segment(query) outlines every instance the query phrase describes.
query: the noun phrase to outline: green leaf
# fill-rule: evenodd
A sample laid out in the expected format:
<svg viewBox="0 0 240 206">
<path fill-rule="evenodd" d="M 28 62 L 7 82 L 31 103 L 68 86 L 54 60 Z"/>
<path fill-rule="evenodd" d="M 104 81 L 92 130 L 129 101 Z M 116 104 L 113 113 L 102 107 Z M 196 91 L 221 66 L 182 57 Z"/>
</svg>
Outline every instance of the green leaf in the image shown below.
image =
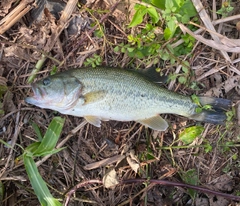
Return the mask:
<svg viewBox="0 0 240 206">
<path fill-rule="evenodd" d="M 120 47 L 118 46 L 117 45 L 114 49 L 114 52 L 118 53 L 120 51 Z"/>
<path fill-rule="evenodd" d="M 39 141 L 42 141 L 42 134 L 38 126 L 35 122 L 32 122 L 31 124 L 37 136 Z"/>
<path fill-rule="evenodd" d="M 45 134 L 41 143 L 38 148 L 33 152 L 34 156 L 42 156 L 42 154 L 47 153 L 45 152 L 51 151 L 54 149 L 59 138 L 64 124 L 65 119 L 64 119 L 60 117 L 54 117 L 49 126 Z"/>
<path fill-rule="evenodd" d="M 149 7 L 148 9 L 147 7 L 147 12 L 151 18 L 153 23 L 157 23 L 159 20 L 159 15 L 154 7 Z"/>
<path fill-rule="evenodd" d="M 56 199 L 52 196 L 45 182 L 42 178 L 39 172 L 35 163 L 32 158 L 27 155 L 27 153 L 25 153 L 23 157 L 24 165 L 28 175 L 30 181 L 35 193 L 37 196 L 39 201 L 42 206 L 61 206 L 62 204 Z"/>
<path fill-rule="evenodd" d="M 200 126 L 191 126 L 193 127 L 189 127 L 185 129 L 180 133 L 179 138 L 182 141 L 186 144 L 190 144 L 191 143 L 204 131 L 204 127 Z"/>
<path fill-rule="evenodd" d="M 197 12 L 191 0 L 186 0 L 184 4 L 182 6 L 179 12 L 183 17 L 185 14 L 189 17 L 187 18 L 189 18 L 193 17 L 197 15 Z"/>
<path fill-rule="evenodd" d="M 42 142 L 35 142 L 33 143 L 26 147 L 28 148 L 25 148 L 25 151 L 29 153 L 27 154 L 33 153 L 37 150 L 41 143 Z"/>
<path fill-rule="evenodd" d="M 171 12 L 174 5 L 172 0 L 168 0 L 166 1 L 165 2 L 165 8 L 171 10 Z"/>
<path fill-rule="evenodd" d="M 94 36 L 99 37 L 97 38 L 102 38 L 104 36 L 104 32 L 103 34 L 102 29 L 98 29 L 100 30 L 95 30 L 94 32 Z"/>
<path fill-rule="evenodd" d="M 5 146 L 5 147 L 9 148 L 13 148 L 12 145 L 9 144 L 1 139 L 0 138 L 0 143 L 4 144 Z"/>
<path fill-rule="evenodd" d="M 200 100 L 198 96 L 194 94 L 190 96 L 192 97 L 191 98 L 193 102 L 199 106 L 201 106 Z"/>
<path fill-rule="evenodd" d="M 168 28 L 165 28 L 164 32 L 164 36 L 165 40 L 169 40 L 173 35 L 172 31 L 167 27 Z"/>
<path fill-rule="evenodd" d="M 173 16 L 167 23 L 168 28 L 171 30 L 172 34 L 172 36 L 175 32 L 177 26 L 176 23 L 177 20 L 176 17 Z"/>
<path fill-rule="evenodd" d="M 178 79 L 179 83 L 182 84 L 186 84 L 187 80 L 188 79 L 184 76 L 179 76 Z"/>
<path fill-rule="evenodd" d="M 211 152 L 212 151 L 212 147 L 208 141 L 204 146 L 204 149 L 206 153 Z"/>
<path fill-rule="evenodd" d="M 165 10 L 165 0 L 153 0 L 151 1 L 152 5 L 153 5 L 163 10 Z"/>
<path fill-rule="evenodd" d="M 198 185 L 199 181 L 198 174 L 197 176 L 197 171 L 195 169 L 191 169 L 187 171 L 182 173 L 181 176 L 184 182 L 188 184 L 194 185 Z M 188 192 L 192 199 L 195 199 L 197 193 L 196 191 L 192 189 L 188 189 Z"/>
<path fill-rule="evenodd" d="M 58 66 L 53 66 L 51 70 L 50 75 L 55 75 L 53 74 L 57 73 L 58 68 L 56 67 Z"/>
<path fill-rule="evenodd" d="M 190 20 L 190 18 L 188 14 L 183 14 L 185 15 L 181 16 L 181 22 L 185 24 L 189 22 Z"/>
<path fill-rule="evenodd" d="M 184 66 L 182 66 L 182 71 L 186 74 L 190 73 L 189 72 L 189 68 Z"/>
<path fill-rule="evenodd" d="M 136 48 L 128 47 L 127 50 L 129 52 L 133 52 L 135 49 Z"/>
<path fill-rule="evenodd" d="M 133 8 L 136 9 L 136 12 L 133 17 L 131 22 L 130 23 L 128 27 L 132 27 L 137 26 L 137 25 L 142 23 L 144 15 L 147 13 L 147 7 L 141 5 L 137 5 Z"/>
</svg>

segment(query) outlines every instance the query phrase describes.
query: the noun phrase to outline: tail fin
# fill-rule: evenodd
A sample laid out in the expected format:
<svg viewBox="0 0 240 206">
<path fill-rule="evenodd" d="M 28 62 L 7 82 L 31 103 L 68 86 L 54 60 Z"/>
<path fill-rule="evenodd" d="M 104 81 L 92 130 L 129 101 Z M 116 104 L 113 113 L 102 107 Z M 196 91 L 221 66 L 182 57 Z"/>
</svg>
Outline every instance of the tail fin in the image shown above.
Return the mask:
<svg viewBox="0 0 240 206">
<path fill-rule="evenodd" d="M 199 121 L 203 121 L 208 123 L 217 124 L 224 124 L 224 122 L 226 119 L 227 118 L 225 113 L 231 106 L 231 101 L 226 99 L 219 98 L 203 97 L 199 97 L 199 100 L 202 106 L 207 105 L 211 105 L 212 107 L 212 109 L 208 110 L 203 110 L 202 112 L 193 114 L 190 118 Z"/>
</svg>

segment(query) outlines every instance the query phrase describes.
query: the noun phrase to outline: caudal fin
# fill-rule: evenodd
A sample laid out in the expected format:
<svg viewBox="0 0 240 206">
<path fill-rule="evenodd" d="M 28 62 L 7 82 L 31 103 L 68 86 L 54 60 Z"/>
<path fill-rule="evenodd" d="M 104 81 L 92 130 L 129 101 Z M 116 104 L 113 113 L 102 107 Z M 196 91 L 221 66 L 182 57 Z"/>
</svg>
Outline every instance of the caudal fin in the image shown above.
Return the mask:
<svg viewBox="0 0 240 206">
<path fill-rule="evenodd" d="M 214 124 L 224 124 L 225 121 L 227 117 L 226 118 L 226 114 L 225 114 L 228 109 L 230 109 L 231 105 L 231 101 L 226 99 L 219 98 L 203 97 L 199 97 L 200 104 L 203 106 L 206 105 L 211 105 L 212 107 L 211 109 L 207 110 L 202 109 L 204 110 L 202 112 L 193 114 L 190 118 L 199 121 L 201 121 Z"/>
</svg>

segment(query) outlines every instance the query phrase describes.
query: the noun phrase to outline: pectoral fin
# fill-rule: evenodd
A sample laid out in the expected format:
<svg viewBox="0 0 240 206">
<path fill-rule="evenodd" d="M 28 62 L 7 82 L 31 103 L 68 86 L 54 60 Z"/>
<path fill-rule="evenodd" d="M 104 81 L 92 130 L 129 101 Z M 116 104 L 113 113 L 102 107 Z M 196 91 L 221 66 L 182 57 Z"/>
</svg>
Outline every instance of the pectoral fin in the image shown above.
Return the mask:
<svg viewBox="0 0 240 206">
<path fill-rule="evenodd" d="M 83 118 L 85 118 L 87 122 L 97 127 L 100 127 L 101 125 L 101 119 L 99 117 L 93 116 L 86 116 Z"/>
<path fill-rule="evenodd" d="M 98 101 L 100 101 L 105 97 L 106 93 L 107 92 L 101 91 L 93 91 L 95 92 L 90 92 L 84 95 L 84 101 L 85 99 L 84 104 L 84 105 L 94 103 Z"/>
<path fill-rule="evenodd" d="M 142 120 L 138 120 L 136 121 L 155 130 L 161 131 L 165 131 L 168 127 L 168 123 L 161 117 L 159 116 L 155 116 L 150 118 Z"/>
</svg>

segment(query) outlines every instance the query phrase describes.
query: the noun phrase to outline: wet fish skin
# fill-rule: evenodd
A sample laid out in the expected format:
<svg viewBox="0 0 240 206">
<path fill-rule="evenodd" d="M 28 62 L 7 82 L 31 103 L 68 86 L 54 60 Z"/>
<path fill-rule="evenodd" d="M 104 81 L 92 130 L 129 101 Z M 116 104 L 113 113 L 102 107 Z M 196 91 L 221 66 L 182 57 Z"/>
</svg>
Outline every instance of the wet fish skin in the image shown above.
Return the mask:
<svg viewBox="0 0 240 206">
<path fill-rule="evenodd" d="M 220 123 L 224 121 L 226 117 L 222 110 L 210 114 L 207 110 L 200 114 L 195 113 L 197 105 L 193 103 L 190 97 L 175 93 L 159 86 L 155 83 L 148 80 L 138 73 L 122 69 L 99 67 L 97 68 L 89 68 L 73 69 L 53 75 L 36 82 L 32 86 L 35 96 L 26 98 L 26 102 L 40 107 L 55 110 L 61 113 L 76 116 L 83 117 L 92 124 L 99 127 L 102 120 L 134 121 L 139 122 L 155 130 L 163 131 L 167 129 L 168 123 L 158 115 L 168 113 L 180 115 L 200 121 L 206 120 L 212 123 Z M 216 102 L 216 98 L 209 98 L 203 103 L 213 104 Z M 222 104 L 229 104 L 229 100 Z"/>
</svg>

